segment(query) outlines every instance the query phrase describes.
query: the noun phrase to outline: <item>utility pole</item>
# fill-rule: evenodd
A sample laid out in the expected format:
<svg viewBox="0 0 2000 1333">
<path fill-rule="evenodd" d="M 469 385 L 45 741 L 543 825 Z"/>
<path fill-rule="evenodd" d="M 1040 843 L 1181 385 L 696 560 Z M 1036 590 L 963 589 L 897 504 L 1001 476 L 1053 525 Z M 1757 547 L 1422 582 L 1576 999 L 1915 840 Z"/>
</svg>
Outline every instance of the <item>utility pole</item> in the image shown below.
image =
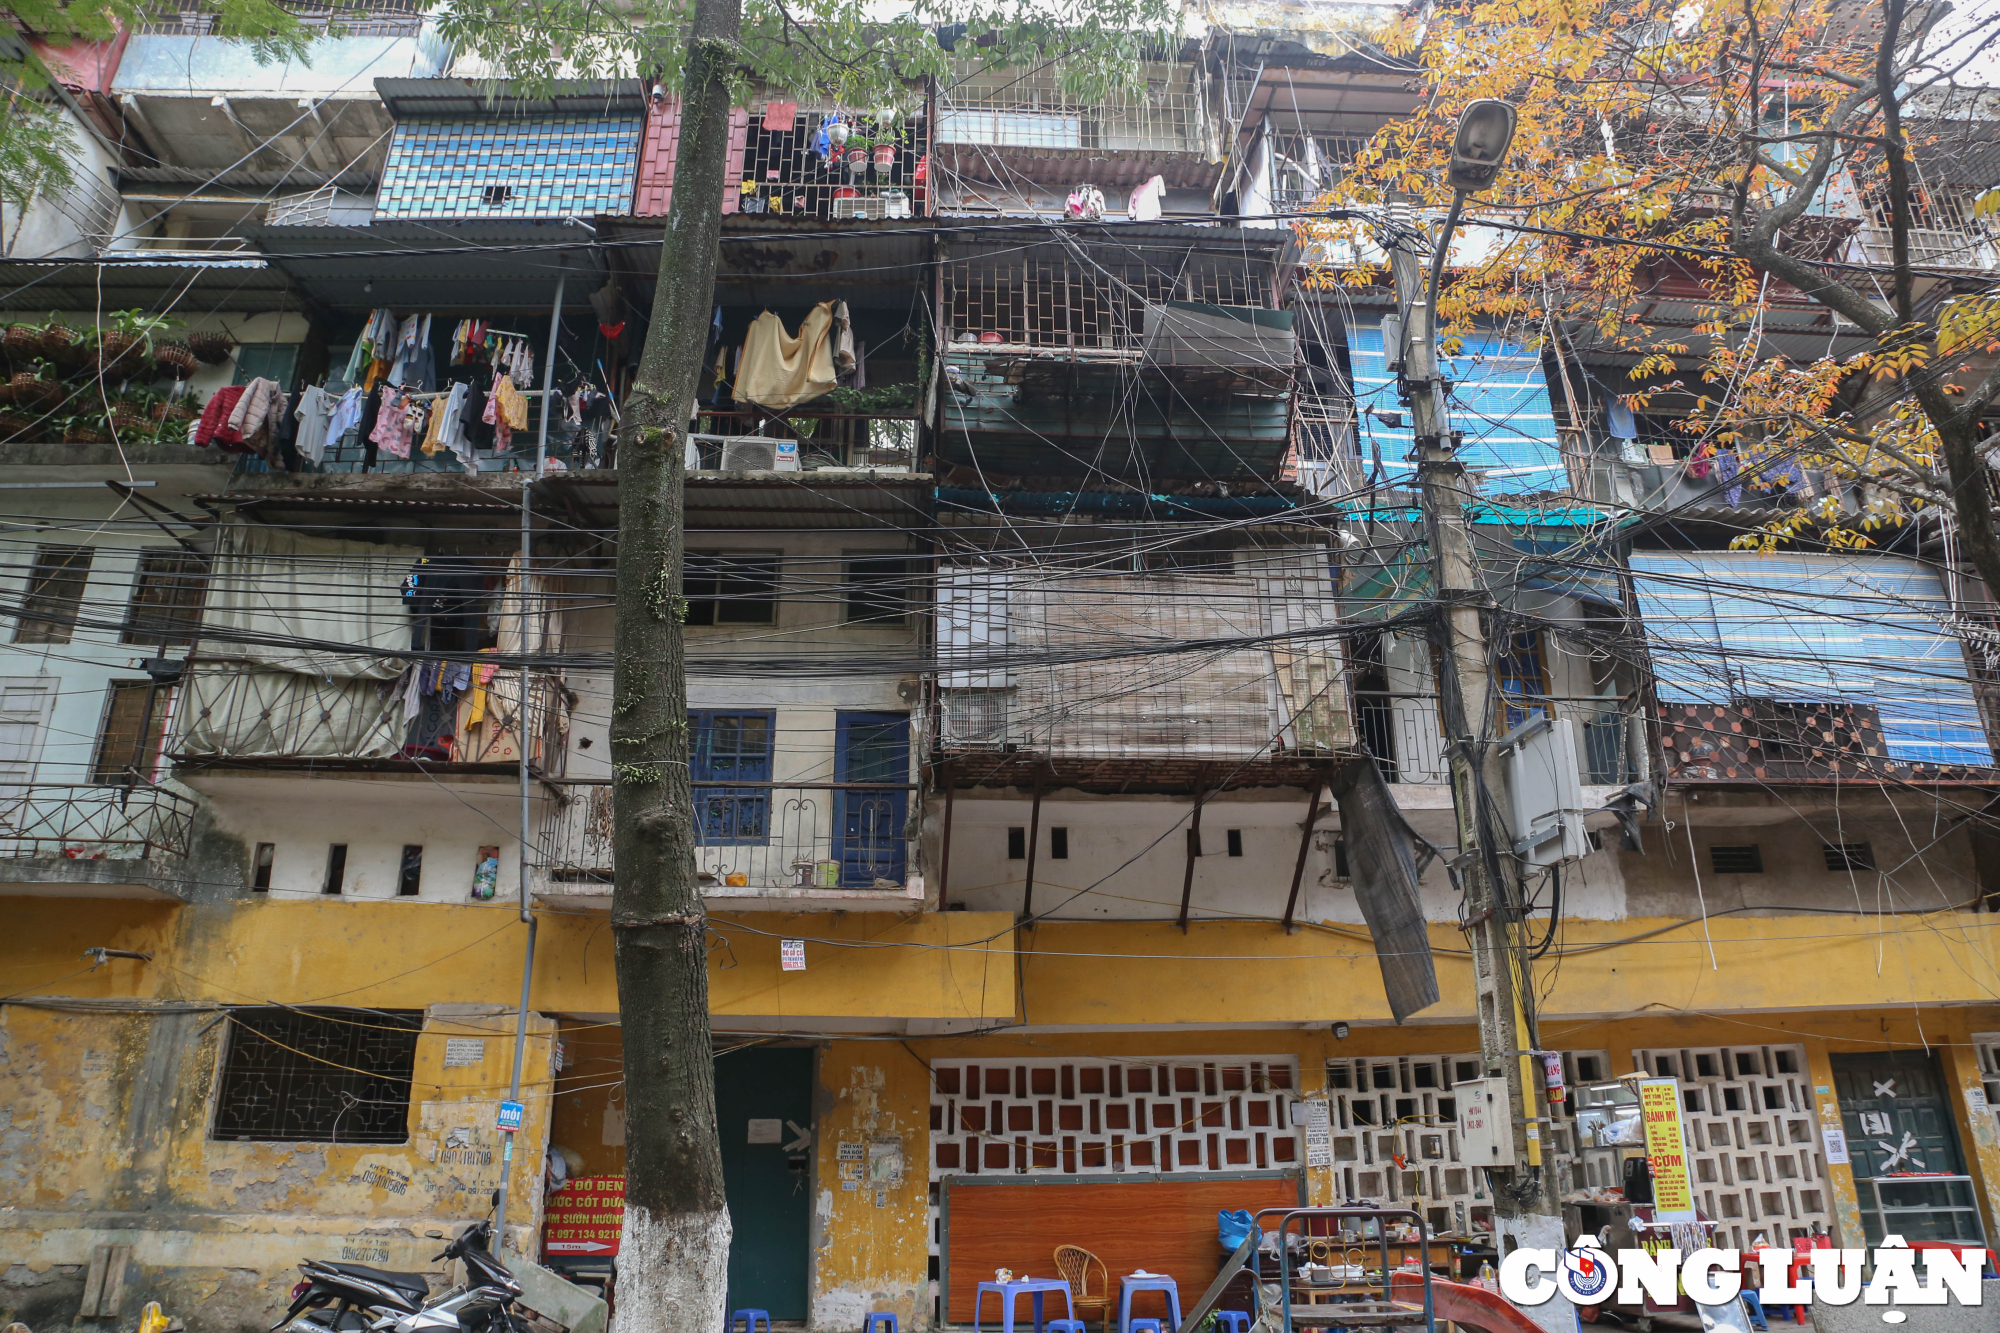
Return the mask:
<svg viewBox="0 0 2000 1333">
<path fill-rule="evenodd" d="M 1505 879 L 1502 812 L 1508 810 L 1506 766 L 1497 758 L 1491 645 L 1485 616 L 1492 600 L 1479 579 L 1466 514 L 1472 489 L 1457 453 L 1438 364 L 1435 304 L 1443 263 L 1467 191 L 1490 186 L 1513 135 L 1513 108 L 1486 100 L 1468 106 L 1460 124 L 1451 177 L 1457 193 L 1434 248 L 1428 283 L 1413 251 L 1390 240 L 1391 272 L 1403 329 L 1397 346 L 1385 338 L 1385 353 L 1393 370 L 1400 361 L 1399 386 L 1411 411 L 1422 505 L 1428 530 L 1435 595 L 1441 614 L 1438 692 L 1449 754 L 1458 846 L 1453 866 L 1465 897 L 1465 917 L 1473 958 L 1483 1074 L 1507 1080 L 1516 1168 L 1489 1172 L 1501 1252 L 1514 1248 L 1564 1249 L 1559 1182 L 1544 1154 L 1542 1085 L 1530 1017 L 1532 990 L 1520 908 Z M 1576 1315 L 1561 1294 L 1526 1313 L 1551 1333 L 1573 1333 Z"/>
</svg>

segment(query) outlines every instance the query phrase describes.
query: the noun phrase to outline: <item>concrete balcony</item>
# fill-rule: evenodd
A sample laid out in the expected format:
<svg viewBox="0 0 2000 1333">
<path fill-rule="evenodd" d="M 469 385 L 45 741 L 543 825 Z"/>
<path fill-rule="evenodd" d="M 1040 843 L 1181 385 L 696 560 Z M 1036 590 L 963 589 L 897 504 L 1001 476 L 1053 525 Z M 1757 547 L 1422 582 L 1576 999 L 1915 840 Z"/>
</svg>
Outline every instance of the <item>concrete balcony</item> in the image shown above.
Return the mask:
<svg viewBox="0 0 2000 1333">
<path fill-rule="evenodd" d="M 915 783 L 777 783 L 748 781 L 693 783 L 697 871 L 708 906 L 713 910 L 852 911 L 910 911 L 923 905 L 924 883 L 913 862 L 909 822 L 915 807 Z M 546 905 L 608 910 L 615 877 L 611 788 L 607 782 L 564 782 L 569 801 L 551 810 L 536 843 L 532 872 L 535 897 Z"/>
<path fill-rule="evenodd" d="M 182 869 L 192 849 L 197 801 L 192 796 L 151 784 L 30 783 L 6 789 L 0 796 L 0 895 L 69 898 L 186 898 Z"/>
</svg>

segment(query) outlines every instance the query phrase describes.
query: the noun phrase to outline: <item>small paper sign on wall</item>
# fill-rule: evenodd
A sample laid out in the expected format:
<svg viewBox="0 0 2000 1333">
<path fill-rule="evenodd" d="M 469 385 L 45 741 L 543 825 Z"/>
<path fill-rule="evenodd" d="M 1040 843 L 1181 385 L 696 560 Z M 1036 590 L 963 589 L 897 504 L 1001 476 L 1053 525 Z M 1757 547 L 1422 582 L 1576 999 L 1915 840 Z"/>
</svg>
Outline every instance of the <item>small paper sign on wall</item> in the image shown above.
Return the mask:
<svg viewBox="0 0 2000 1333">
<path fill-rule="evenodd" d="M 782 939 L 781 944 L 781 969 L 785 971 L 802 971 L 806 969 L 805 944 L 804 939 Z"/>
<path fill-rule="evenodd" d="M 449 1037 L 446 1041 L 444 1068 L 453 1068 L 477 1066 L 483 1063 L 485 1056 L 485 1040 L 481 1038 Z"/>
<path fill-rule="evenodd" d="M 1850 1165 L 1850 1158 L 1844 1130 L 1835 1128 L 1824 1128 L 1823 1133 L 1825 1148 L 1825 1160 L 1828 1165 Z"/>
</svg>

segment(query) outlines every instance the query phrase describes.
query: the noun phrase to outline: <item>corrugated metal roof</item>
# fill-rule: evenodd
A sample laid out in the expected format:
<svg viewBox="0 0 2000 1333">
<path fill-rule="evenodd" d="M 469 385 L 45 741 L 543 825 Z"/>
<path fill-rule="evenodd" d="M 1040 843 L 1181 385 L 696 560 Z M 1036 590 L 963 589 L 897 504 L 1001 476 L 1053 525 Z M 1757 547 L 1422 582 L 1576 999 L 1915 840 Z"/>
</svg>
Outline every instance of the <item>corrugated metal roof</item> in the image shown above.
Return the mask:
<svg viewBox="0 0 2000 1333">
<path fill-rule="evenodd" d="M 297 193 L 317 189 L 331 182 L 342 189 L 365 193 L 373 188 L 373 174 L 366 171 L 345 171 L 331 175 L 301 166 L 295 169 L 269 170 L 242 169 L 218 174 L 176 166 L 123 166 L 117 169 L 121 184 L 158 184 L 200 186 L 216 190 Z"/>
<path fill-rule="evenodd" d="M 99 263 L 93 258 L 62 260 L 0 260 L 0 308 L 46 311 L 53 309 L 158 309 L 177 298 L 201 308 L 246 312 L 298 307 L 285 276 L 257 257 L 233 256 L 206 260 L 174 256 Z"/>
<path fill-rule="evenodd" d="M 374 81 L 377 93 L 393 117 L 432 116 L 502 117 L 570 113 L 643 114 L 648 104 L 645 86 L 638 79 L 561 81 L 552 89 L 533 96 L 522 93 L 514 81 L 449 78 L 379 78 Z"/>
<path fill-rule="evenodd" d="M 545 312 L 553 301 L 558 277 L 567 272 L 566 305 L 579 305 L 602 278 L 603 260 L 591 252 L 592 233 L 550 222 L 378 222 L 365 227 L 244 227 L 237 232 L 259 246 L 303 291 L 334 308 L 361 309 L 385 304 L 443 311 L 475 307 L 497 313 L 524 310 Z"/>
<path fill-rule="evenodd" d="M 903 528 L 930 523 L 930 495 L 935 479 L 928 474 L 888 472 L 852 473 L 819 470 L 797 473 L 688 474 L 685 487 L 686 524 L 693 530 L 780 528 L 846 529 L 876 527 Z M 581 505 L 603 511 L 616 510 L 617 472 L 557 473 L 544 485 L 569 489 Z"/>
</svg>

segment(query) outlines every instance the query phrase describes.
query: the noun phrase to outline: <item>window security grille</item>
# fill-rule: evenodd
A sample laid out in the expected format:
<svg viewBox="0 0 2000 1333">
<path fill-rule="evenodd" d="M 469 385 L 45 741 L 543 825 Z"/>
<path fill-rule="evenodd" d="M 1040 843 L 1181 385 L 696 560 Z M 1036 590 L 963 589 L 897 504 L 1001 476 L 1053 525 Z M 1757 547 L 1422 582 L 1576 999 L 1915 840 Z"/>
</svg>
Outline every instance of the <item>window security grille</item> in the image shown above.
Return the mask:
<svg viewBox="0 0 2000 1333">
<path fill-rule="evenodd" d="M 399 1143 L 407 1141 L 409 1095 L 422 1014 L 353 1010 L 301 1011 L 274 1007 L 236 1010 L 232 1014 L 212 1137 L 220 1140 Z"/>
<path fill-rule="evenodd" d="M 1762 874 L 1764 869 L 1759 844 L 1726 846 L 1718 845 L 1710 847 L 1711 872 L 1718 874 Z"/>
</svg>

